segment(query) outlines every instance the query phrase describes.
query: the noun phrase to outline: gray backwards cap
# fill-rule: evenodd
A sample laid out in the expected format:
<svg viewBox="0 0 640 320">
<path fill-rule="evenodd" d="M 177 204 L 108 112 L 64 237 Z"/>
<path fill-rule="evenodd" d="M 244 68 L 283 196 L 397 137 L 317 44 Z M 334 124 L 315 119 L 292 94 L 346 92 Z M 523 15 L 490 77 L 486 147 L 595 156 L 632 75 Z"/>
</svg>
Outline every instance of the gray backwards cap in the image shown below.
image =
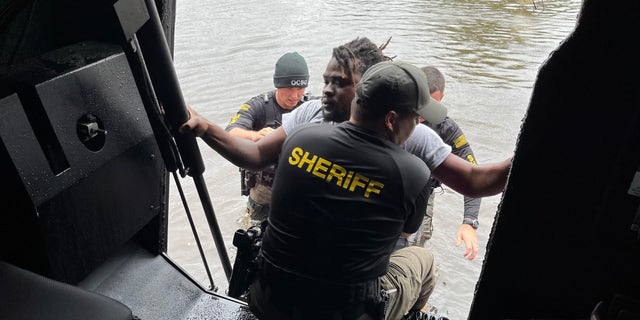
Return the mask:
<svg viewBox="0 0 640 320">
<path fill-rule="evenodd" d="M 289 52 L 280 57 L 276 63 L 273 82 L 276 88 L 301 87 L 308 87 L 309 74 L 307 65 L 305 60 L 301 55 L 296 52 Z"/>
<path fill-rule="evenodd" d="M 438 124 L 445 120 L 447 113 L 447 109 L 441 103 L 430 97 L 428 84 L 426 76 L 422 70 L 415 66 L 401 61 L 385 61 L 376 64 L 368 69 L 363 75 L 358 85 L 361 87 L 359 91 L 359 98 L 364 99 L 367 105 L 374 107 L 381 107 L 393 109 L 408 109 L 413 111 L 432 124 Z"/>
</svg>

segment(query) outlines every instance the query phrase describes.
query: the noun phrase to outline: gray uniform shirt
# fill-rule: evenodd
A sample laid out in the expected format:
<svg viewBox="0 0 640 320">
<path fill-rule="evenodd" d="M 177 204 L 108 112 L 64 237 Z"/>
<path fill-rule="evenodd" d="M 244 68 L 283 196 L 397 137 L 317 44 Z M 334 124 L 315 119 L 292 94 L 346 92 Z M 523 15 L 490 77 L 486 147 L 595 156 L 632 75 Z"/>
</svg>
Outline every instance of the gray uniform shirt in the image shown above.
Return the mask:
<svg viewBox="0 0 640 320">
<path fill-rule="evenodd" d="M 443 140 L 446 143 L 452 147 L 452 153 L 463 159 L 464 159 L 471 163 L 475 166 L 477 163 L 474 153 L 463 132 L 457 123 L 451 117 L 446 117 L 442 123 L 434 126 L 425 121 L 425 124 L 435 130 L 435 131 Z M 473 198 L 464 196 L 464 218 L 478 219 L 479 211 L 481 202 L 481 198 Z M 431 179 L 436 179 L 432 175 Z"/>
</svg>

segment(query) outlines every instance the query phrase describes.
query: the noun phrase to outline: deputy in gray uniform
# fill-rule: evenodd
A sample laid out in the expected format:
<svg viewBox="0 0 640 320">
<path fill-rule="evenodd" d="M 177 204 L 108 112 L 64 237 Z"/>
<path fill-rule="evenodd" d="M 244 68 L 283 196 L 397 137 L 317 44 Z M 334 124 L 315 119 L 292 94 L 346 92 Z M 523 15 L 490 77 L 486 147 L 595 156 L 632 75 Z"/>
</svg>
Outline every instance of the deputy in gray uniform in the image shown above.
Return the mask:
<svg viewBox="0 0 640 320">
<path fill-rule="evenodd" d="M 305 92 L 309 82 L 309 71 L 305 60 L 298 52 L 289 52 L 281 56 L 276 63 L 273 81 L 276 89 L 253 97 L 241 105 L 238 111 L 230 121 L 225 130 L 231 134 L 248 140 L 257 141 L 281 125 L 282 121 L 282 115 L 289 112 L 310 98 L 309 94 Z M 271 188 L 275 171 L 273 166 L 260 171 L 254 172 L 240 168 L 241 176 L 241 195 L 248 195 L 246 215 L 242 220 L 241 225 L 246 228 L 252 225 L 257 225 L 268 216 L 271 199 Z"/>
<path fill-rule="evenodd" d="M 450 145 L 452 149 L 452 153 L 476 166 L 477 162 L 474 153 L 463 132 L 455 121 L 448 116 L 441 123 L 434 125 L 425 120 L 423 123 L 432 128 L 443 140 L 446 144 Z M 434 207 L 434 198 L 436 193 L 434 189 L 441 188 L 441 182 L 431 176 L 431 185 L 432 191 L 428 201 L 426 213 L 420 229 L 409 237 L 409 243 L 418 246 L 424 246 L 427 241 L 431 238 L 433 230 L 432 222 Z M 473 198 L 464 196 L 464 217 L 457 236 L 458 245 L 461 241 L 461 237 L 460 233 L 466 228 L 472 228 L 476 231 L 479 226 L 478 217 L 481 202 L 481 198 Z M 445 80 L 443 74 L 436 68 L 432 66 L 427 66 L 420 69 L 426 74 L 431 97 L 439 102 L 444 98 Z"/>
</svg>

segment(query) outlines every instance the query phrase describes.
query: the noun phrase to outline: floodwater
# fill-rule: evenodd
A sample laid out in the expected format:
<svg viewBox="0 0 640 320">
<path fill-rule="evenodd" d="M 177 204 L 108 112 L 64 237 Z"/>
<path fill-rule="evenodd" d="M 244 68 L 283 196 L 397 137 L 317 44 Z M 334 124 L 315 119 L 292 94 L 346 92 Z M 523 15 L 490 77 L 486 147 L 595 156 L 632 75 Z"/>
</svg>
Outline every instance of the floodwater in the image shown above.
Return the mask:
<svg viewBox="0 0 640 320">
<path fill-rule="evenodd" d="M 385 54 L 420 66 L 433 64 L 444 73 L 447 83 L 443 102 L 465 133 L 480 164 L 499 161 L 512 155 L 539 68 L 553 51 L 574 29 L 581 2 L 577 0 L 557 1 L 503 0 L 367 1 L 273 0 L 220 1 L 178 0 L 175 36 L 175 67 L 186 102 L 216 124 L 224 127 L 243 102 L 255 95 L 273 88 L 272 78 L 275 61 L 285 52 L 296 51 L 305 57 L 310 69 L 310 92 L 321 95 L 323 73 L 333 48 L 357 37 L 367 37 L 379 45 L 391 38 Z M 436 288 L 429 301 L 431 308 L 453 320 L 466 319 L 472 302 L 475 285 L 482 267 L 488 238 L 502 195 L 487 197 L 482 200 L 478 236 L 482 248 L 477 258 L 470 262 L 463 257 L 464 247 L 455 247 L 456 233 L 462 219 L 463 197 L 445 186 L 436 198 L 433 237 L 427 246 L 434 252 L 438 272 Z M 228 254 L 233 262 L 235 251 L 232 239 L 246 204 L 246 197 L 240 196 L 239 170 L 199 140 L 206 168 L 203 175 Z M 209 281 L 175 183 L 170 190 L 169 255 L 207 288 Z M 197 229 L 215 284 L 224 293 L 228 284 L 193 181 L 188 177 L 179 181 Z"/>
</svg>

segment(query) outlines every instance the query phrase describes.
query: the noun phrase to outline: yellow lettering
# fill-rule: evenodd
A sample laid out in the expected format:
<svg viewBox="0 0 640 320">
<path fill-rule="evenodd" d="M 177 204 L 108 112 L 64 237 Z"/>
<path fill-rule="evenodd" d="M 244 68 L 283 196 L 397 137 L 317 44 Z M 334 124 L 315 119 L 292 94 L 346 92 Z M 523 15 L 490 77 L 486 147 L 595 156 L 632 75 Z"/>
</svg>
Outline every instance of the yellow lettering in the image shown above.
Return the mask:
<svg viewBox="0 0 640 320">
<path fill-rule="evenodd" d="M 312 174 L 319 177 L 323 179 L 326 177 L 326 173 L 329 169 L 330 164 L 331 166 L 331 162 L 321 157 L 320 157 L 314 166 Z"/>
<path fill-rule="evenodd" d="M 304 154 L 302 158 L 298 163 L 297 166 L 302 169 L 305 164 L 307 164 L 308 165 L 306 169 L 304 169 L 308 172 L 312 172 L 310 171 L 312 170 L 316 160 L 318 157 L 315 155 L 312 156 L 314 157 L 309 158 L 309 152 L 304 152 Z"/>
<path fill-rule="evenodd" d="M 288 158 L 288 162 L 292 165 L 294 166 L 297 165 L 300 160 L 301 155 L 305 152 L 299 147 L 295 147 L 291 152 L 291 156 Z"/>
<path fill-rule="evenodd" d="M 343 183 L 342 186 L 344 189 L 347 189 L 352 178 L 354 174 L 354 172 L 352 171 L 348 171 L 347 177 Z"/>
<path fill-rule="evenodd" d="M 474 156 L 470 154 L 466 156 L 468 157 L 467 158 L 468 162 L 469 162 L 475 166 L 477 166 L 478 165 L 474 157 L 472 157 Z"/>
<path fill-rule="evenodd" d="M 232 124 L 236 122 L 238 118 L 240 118 L 241 115 L 239 113 L 234 116 L 232 118 L 229 123 L 230 124 Z"/>
<path fill-rule="evenodd" d="M 290 155 L 287 160 L 290 165 L 304 170 L 309 173 L 326 181 L 331 183 L 335 178 L 335 184 L 339 187 L 349 190 L 351 192 L 355 192 L 357 188 L 364 190 L 363 195 L 366 198 L 370 198 L 372 194 L 381 194 L 384 184 L 378 181 L 370 179 L 362 174 L 349 170 L 342 166 L 334 163 L 324 158 L 317 155 L 313 155 L 299 147 L 294 147 L 291 151 Z"/>
<path fill-rule="evenodd" d="M 343 167 L 339 165 L 335 164 L 333 164 L 328 175 L 327 174 L 326 181 L 330 183 L 332 179 L 335 178 L 337 179 L 336 183 L 338 186 L 342 186 L 342 184 L 343 180 L 347 173 L 347 170 Z"/>
<path fill-rule="evenodd" d="M 373 193 L 380 194 L 382 189 L 384 186 L 384 184 L 375 180 L 371 180 L 368 184 L 366 190 L 364 194 L 364 197 L 369 198 L 372 192 Z"/>
<path fill-rule="evenodd" d="M 356 173 L 354 178 L 350 185 L 349 190 L 353 192 L 357 186 L 358 187 L 364 188 L 365 186 L 364 182 L 368 182 L 369 180 L 368 178 L 358 173 Z"/>
</svg>

